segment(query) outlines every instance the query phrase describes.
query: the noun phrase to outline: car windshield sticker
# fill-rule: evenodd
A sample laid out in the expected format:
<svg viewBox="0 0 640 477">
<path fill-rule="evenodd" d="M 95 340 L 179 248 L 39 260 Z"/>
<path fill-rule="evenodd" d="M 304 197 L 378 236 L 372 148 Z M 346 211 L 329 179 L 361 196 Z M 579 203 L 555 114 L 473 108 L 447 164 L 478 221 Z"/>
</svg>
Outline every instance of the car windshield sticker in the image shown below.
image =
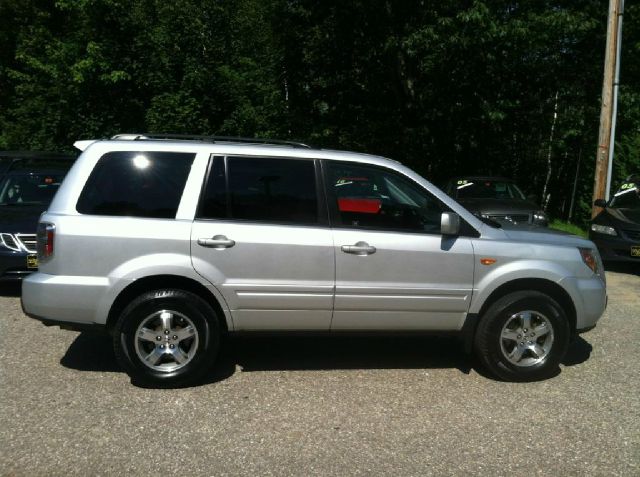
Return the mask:
<svg viewBox="0 0 640 477">
<path fill-rule="evenodd" d="M 633 191 L 637 191 L 638 189 L 635 183 L 629 182 L 631 183 L 626 183 L 621 185 L 619 192 L 618 192 L 613 196 L 616 197 Z"/>
</svg>

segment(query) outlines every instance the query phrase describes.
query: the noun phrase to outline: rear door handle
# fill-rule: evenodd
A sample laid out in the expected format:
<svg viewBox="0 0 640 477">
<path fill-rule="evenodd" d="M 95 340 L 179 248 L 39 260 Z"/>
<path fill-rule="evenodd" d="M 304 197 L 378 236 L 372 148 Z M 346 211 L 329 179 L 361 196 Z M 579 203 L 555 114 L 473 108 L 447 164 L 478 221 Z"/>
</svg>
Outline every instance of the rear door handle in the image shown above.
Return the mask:
<svg viewBox="0 0 640 477">
<path fill-rule="evenodd" d="M 372 254 L 376 252 L 376 248 L 363 241 L 359 241 L 354 245 L 345 245 L 341 246 L 341 250 L 345 253 L 353 254 L 361 256 L 364 256 Z"/>
<path fill-rule="evenodd" d="M 223 235 L 216 235 L 211 238 L 198 238 L 197 243 L 201 246 L 220 250 L 232 247 L 237 243 Z"/>
</svg>

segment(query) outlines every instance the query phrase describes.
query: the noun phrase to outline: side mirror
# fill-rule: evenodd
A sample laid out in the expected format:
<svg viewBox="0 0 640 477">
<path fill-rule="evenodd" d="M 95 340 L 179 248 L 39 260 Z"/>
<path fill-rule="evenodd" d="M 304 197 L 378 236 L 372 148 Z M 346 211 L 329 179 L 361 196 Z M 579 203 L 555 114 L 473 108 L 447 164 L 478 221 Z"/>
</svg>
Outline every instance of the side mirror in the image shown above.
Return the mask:
<svg viewBox="0 0 640 477">
<path fill-rule="evenodd" d="M 607 206 L 607 201 L 603 199 L 598 199 L 594 201 L 594 206 L 604 208 L 608 207 Z"/>
<path fill-rule="evenodd" d="M 441 216 L 441 235 L 458 235 L 460 228 L 460 218 L 458 214 L 454 212 L 443 212 Z"/>
</svg>

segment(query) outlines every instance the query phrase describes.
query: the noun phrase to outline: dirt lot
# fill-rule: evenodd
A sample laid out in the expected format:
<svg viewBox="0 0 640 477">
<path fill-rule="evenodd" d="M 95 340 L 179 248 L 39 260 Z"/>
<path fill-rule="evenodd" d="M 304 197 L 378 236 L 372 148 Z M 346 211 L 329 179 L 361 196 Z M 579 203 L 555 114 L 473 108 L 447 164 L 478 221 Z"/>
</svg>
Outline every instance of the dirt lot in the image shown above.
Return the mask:
<svg viewBox="0 0 640 477">
<path fill-rule="evenodd" d="M 609 306 L 598 327 L 575 341 L 559 375 L 545 382 L 523 384 L 499 383 L 479 373 L 454 340 L 439 338 L 307 338 L 235 340 L 227 349 L 217 370 L 206 385 L 182 390 L 151 390 L 134 387 L 116 365 L 108 338 L 48 328 L 22 315 L 17 296 L 0 296 L 0 475 L 149 475 L 156 473 L 191 475 L 522 475 L 640 475 L 640 371 L 635 359 L 640 348 L 640 274 L 609 272 Z"/>
</svg>

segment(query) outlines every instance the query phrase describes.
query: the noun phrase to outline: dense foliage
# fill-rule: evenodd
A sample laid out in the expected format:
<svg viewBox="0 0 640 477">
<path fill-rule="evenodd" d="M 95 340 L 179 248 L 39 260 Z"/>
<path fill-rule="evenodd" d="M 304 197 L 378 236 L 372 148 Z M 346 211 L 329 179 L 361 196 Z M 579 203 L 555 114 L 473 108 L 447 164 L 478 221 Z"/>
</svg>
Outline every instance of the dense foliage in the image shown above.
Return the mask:
<svg viewBox="0 0 640 477">
<path fill-rule="evenodd" d="M 235 135 L 298 139 L 323 147 L 345 148 L 389 156 L 405 163 L 439 184 L 455 173 L 486 173 L 512 176 L 543 201 L 554 216 L 568 217 L 576 169 L 580 163 L 575 220 L 585 222 L 590 205 L 597 138 L 607 15 L 607 0 L 564 0 L 485 1 L 457 0 L 392 2 L 388 0 L 215 0 L 0 0 L 0 149 L 68 150 L 75 139 L 103 137 L 120 132 L 163 132 Z M 628 173 L 640 170 L 640 5 L 628 1 L 624 20 L 622 68 L 614 186 Z"/>
</svg>

